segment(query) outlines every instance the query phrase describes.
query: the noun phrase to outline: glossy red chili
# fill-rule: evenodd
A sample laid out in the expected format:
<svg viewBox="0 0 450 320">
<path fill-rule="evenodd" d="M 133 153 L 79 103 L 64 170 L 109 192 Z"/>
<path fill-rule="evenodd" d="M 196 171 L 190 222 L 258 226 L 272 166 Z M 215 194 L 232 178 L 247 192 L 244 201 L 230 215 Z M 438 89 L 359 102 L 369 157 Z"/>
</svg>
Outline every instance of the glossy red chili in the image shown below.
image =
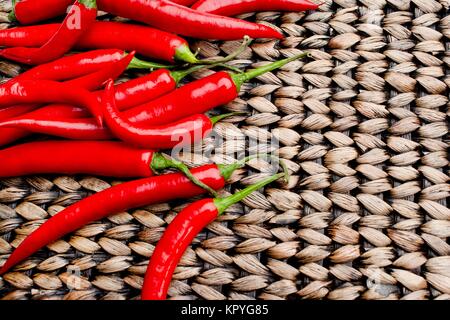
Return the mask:
<svg viewBox="0 0 450 320">
<path fill-rule="evenodd" d="M 143 105 L 124 112 L 124 117 L 133 123 L 139 123 L 143 125 L 158 125 L 171 123 L 189 116 L 193 114 L 199 114 L 204 113 L 214 108 L 231 102 L 238 97 L 242 84 L 268 72 L 278 69 L 291 62 L 307 56 L 307 52 L 286 59 L 275 62 L 241 74 L 235 74 L 227 72 L 218 72 L 210 76 L 188 84 L 170 93 Z"/>
<path fill-rule="evenodd" d="M 285 174 L 278 174 L 259 183 L 249 187 L 234 195 L 227 198 L 219 199 L 206 199 L 198 201 L 190 205 L 180 212 L 170 224 L 162 237 L 159 241 L 153 253 L 145 277 L 141 297 L 142 300 L 166 300 L 168 291 L 174 271 L 188 247 L 199 233 L 222 214 L 224 213 L 226 209 L 244 199 L 252 193 L 281 178 Z"/>
<path fill-rule="evenodd" d="M 20 0 L 15 3 L 13 11 L 10 14 L 10 21 L 17 21 L 22 24 L 33 24 L 60 16 L 66 13 L 67 7 L 73 3 L 73 0 Z M 172 0 L 172 2 L 187 6 L 189 6 L 195 3 L 195 0 Z"/>
<path fill-rule="evenodd" d="M 9 144 L 13 142 L 26 136 L 27 135 L 27 131 L 19 129 L 9 128 L 0 128 L 0 146 Z M 0 121 L 4 121 L 27 113 L 37 108 L 31 105 L 21 105 L 19 106 L 15 106 L 3 109 L 0 109 Z"/>
<path fill-rule="evenodd" d="M 42 174 L 87 174 L 123 178 L 138 178 L 152 177 L 154 173 L 171 168 L 179 169 L 188 173 L 188 168 L 183 164 L 151 150 L 134 148 L 120 142 L 107 142 L 87 141 L 83 142 L 63 141 L 43 141 L 41 142 L 33 142 L 11 147 L 0 151 L 0 178 Z"/>
<path fill-rule="evenodd" d="M 55 119 L 66 118 L 77 119 L 89 117 L 89 113 L 85 109 L 72 106 L 68 105 L 51 105 L 47 107 L 41 108 L 26 114 L 26 117 L 32 117 L 35 119 Z M 26 137 L 30 135 L 30 131 L 22 129 L 16 128 L 0 128 L 0 146 L 8 145 L 18 140 Z M 89 140 L 87 139 L 79 139 L 82 140 Z M 7 119 L 2 121 L 8 121 Z"/>
<path fill-rule="evenodd" d="M 41 248 L 90 223 L 124 211 L 153 204 L 162 203 L 178 199 L 189 199 L 204 194 L 205 190 L 195 185 L 183 174 L 177 173 L 143 179 L 117 185 L 78 202 L 52 217 L 26 238 L 12 254 L 0 270 L 0 275 L 4 274 L 14 266 L 29 257 Z M 199 180 L 215 190 L 221 190 L 225 185 L 226 180 L 230 178 L 234 170 L 241 167 L 243 163 L 238 163 L 225 167 L 214 165 L 207 165 L 190 171 Z"/>
<path fill-rule="evenodd" d="M 192 9 L 202 12 L 226 16 L 235 16 L 244 13 L 266 11 L 288 11 L 297 12 L 311 10 L 315 10 L 320 6 L 307 0 L 200 0 L 193 5 Z"/>
<path fill-rule="evenodd" d="M 71 6 L 65 19 L 58 29 L 46 43 L 39 48 L 15 47 L 2 50 L 0 52 L 1 57 L 21 63 L 31 65 L 37 65 L 56 60 L 61 57 L 72 49 L 81 37 L 90 27 L 96 21 L 97 11 L 96 0 L 76 0 L 74 4 Z"/>
<path fill-rule="evenodd" d="M 88 91 L 82 88 L 74 87 L 69 84 L 43 80 L 24 80 L 22 81 L 18 81 L 10 85 L 0 87 L 0 108 L 2 108 L 19 104 L 33 104 L 60 103 L 69 104 L 85 108 L 94 116 L 99 126 L 103 123 L 100 105 L 96 98 Z"/>
<path fill-rule="evenodd" d="M 151 127 L 135 125 L 122 116 L 119 112 L 114 98 L 115 94 L 112 80 L 107 86 L 105 95 L 102 102 L 104 114 L 105 122 L 115 137 L 132 145 L 145 148 L 166 149 L 170 149 L 180 145 L 190 145 L 201 140 L 212 131 L 213 127 L 212 121 L 204 115 L 196 115 L 168 125 Z"/>
<path fill-rule="evenodd" d="M 74 48 L 78 50 L 107 49 L 113 48 L 128 51 L 134 51 L 143 56 L 170 62 L 179 61 L 191 63 L 197 63 L 199 62 L 190 49 L 186 40 L 173 34 L 155 29 L 148 26 L 115 22 L 110 22 L 98 21 L 93 24 L 80 38 Z M 11 47 L 21 46 L 24 47 L 39 47 L 46 43 L 58 29 L 59 24 L 45 24 L 41 25 L 13 28 L 0 31 L 0 46 Z"/>
<path fill-rule="evenodd" d="M 280 39 L 284 37 L 279 32 L 272 28 L 261 24 L 257 24 L 241 20 L 204 13 L 198 12 L 187 7 L 164 0 L 123 0 L 119 1 L 113 0 L 98 0 L 98 5 L 101 10 L 123 17 L 142 22 L 153 26 L 159 29 L 178 34 L 198 39 L 237 40 L 247 36 L 254 38 L 273 38 Z"/>
<path fill-rule="evenodd" d="M 9 17 L 11 21 L 17 21 L 22 24 L 32 24 L 49 19 L 57 17 L 66 13 L 67 8 L 75 1 L 71 0 L 22 0 L 16 1 L 13 1 L 13 11 L 11 12 Z"/>
<path fill-rule="evenodd" d="M 29 69 L 10 81 L 11 82 L 24 79 L 31 80 L 43 80 L 64 81 L 77 78 L 94 73 L 112 65 L 122 59 L 126 54 L 124 51 L 116 49 L 103 49 L 67 56 L 52 62 Z M 150 63 L 140 60 L 134 57 L 130 63 L 127 69 L 158 69 L 164 67 L 163 65 Z"/>
</svg>

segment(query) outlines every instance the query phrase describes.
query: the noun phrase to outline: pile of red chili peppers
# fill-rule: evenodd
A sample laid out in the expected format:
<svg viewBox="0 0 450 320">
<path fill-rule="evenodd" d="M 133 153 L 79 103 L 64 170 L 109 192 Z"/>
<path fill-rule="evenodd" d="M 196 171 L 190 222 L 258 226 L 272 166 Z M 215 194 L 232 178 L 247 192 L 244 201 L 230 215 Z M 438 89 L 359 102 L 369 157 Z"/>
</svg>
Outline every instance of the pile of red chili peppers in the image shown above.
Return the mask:
<svg viewBox="0 0 450 320">
<path fill-rule="evenodd" d="M 126 210 L 177 199 L 187 199 L 207 193 L 214 195 L 223 188 L 235 170 L 244 166 L 249 158 L 228 166 L 211 164 L 190 170 L 185 164 L 159 152 L 183 144 L 193 144 L 204 138 L 212 131 L 214 124 L 229 115 L 208 118 L 204 113 L 234 100 L 245 82 L 306 56 L 300 55 L 281 60 L 247 72 L 220 71 L 202 79 L 180 86 L 181 81 L 199 69 L 222 66 L 240 54 L 250 43 L 250 38 L 284 38 L 280 32 L 268 26 L 231 17 L 254 11 L 301 11 L 317 9 L 318 5 L 305 0 L 17 0 L 10 15 L 10 21 L 24 25 L 0 31 L 0 57 L 28 66 L 28 70 L 0 86 L 0 154 L 0 178 L 40 174 L 86 174 L 120 178 L 140 179 L 117 185 L 74 204 L 46 221 L 19 245 L 0 270 L 1 276 L 42 248 L 89 223 Z M 143 285 L 142 300 L 166 299 L 172 275 L 182 255 L 196 235 L 230 206 L 240 201 L 255 191 L 281 178 L 284 174 L 277 174 L 228 198 L 214 198 L 198 201 L 184 209 L 173 221 L 155 249 Z M 221 60 L 199 60 L 186 41 L 178 35 L 199 39 L 230 40 L 247 39 L 238 51 Z M 97 9 L 144 24 L 97 21 Z M 149 74 L 115 85 L 114 81 L 125 71 L 134 69 L 150 70 Z M 63 17 L 61 23 L 31 25 L 59 17 Z M 181 173 L 161 174 L 165 169 L 177 169 Z M 44 135 L 45 139 L 33 140 L 35 134 Z M 151 63 L 136 56 L 160 61 Z"/>
</svg>

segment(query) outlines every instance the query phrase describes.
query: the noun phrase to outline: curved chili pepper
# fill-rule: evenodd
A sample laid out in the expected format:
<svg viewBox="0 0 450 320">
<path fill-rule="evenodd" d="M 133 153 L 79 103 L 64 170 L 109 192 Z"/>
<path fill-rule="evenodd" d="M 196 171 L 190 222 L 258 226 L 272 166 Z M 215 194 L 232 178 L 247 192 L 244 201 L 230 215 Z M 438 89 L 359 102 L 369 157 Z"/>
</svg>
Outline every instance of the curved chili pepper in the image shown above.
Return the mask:
<svg viewBox="0 0 450 320">
<path fill-rule="evenodd" d="M 277 180 L 283 177 L 285 174 L 278 174 L 259 183 L 249 187 L 236 194 L 226 198 L 218 199 L 206 199 L 198 201 L 190 205 L 180 212 L 170 224 L 153 252 L 145 277 L 141 296 L 142 300 L 165 300 L 171 281 L 174 271 L 188 247 L 199 233 L 211 223 L 224 213 L 226 209 L 244 199 L 252 193 Z"/>
<path fill-rule="evenodd" d="M 200 0 L 193 5 L 192 9 L 202 12 L 226 16 L 234 16 L 250 12 L 269 11 L 288 11 L 297 12 L 311 10 L 315 10 L 320 6 L 307 0 Z"/>
<path fill-rule="evenodd" d="M 114 22 L 104 22 L 100 21 L 94 23 L 79 40 L 74 48 L 81 50 L 92 49 L 105 49 L 114 48 L 129 51 L 136 51 L 138 54 L 160 60 L 171 62 L 179 61 L 194 64 L 205 64 L 217 62 L 209 60 L 198 60 L 196 56 L 190 49 L 187 41 L 175 35 L 146 26 Z M 45 25 L 31 26 L 0 30 L 0 46 L 11 47 L 21 46 L 24 47 L 39 47 L 46 43 L 57 30 L 58 24 L 47 24 Z M 148 63 L 143 61 L 142 68 L 148 67 Z M 231 60 L 230 58 L 226 58 L 220 61 L 223 63 Z M 137 60 L 134 66 L 140 66 Z"/>
<path fill-rule="evenodd" d="M 0 56 L 10 60 L 30 65 L 37 65 L 58 59 L 71 50 L 86 30 L 95 22 L 97 14 L 96 0 L 76 0 L 74 4 L 70 8 L 68 13 L 64 21 L 48 42 L 39 48 L 18 47 L 5 49 L 0 52 Z"/>
<path fill-rule="evenodd" d="M 113 0 L 98 0 L 98 5 L 101 10 L 123 17 L 142 22 L 153 26 L 159 29 L 178 34 L 198 39 L 237 40 L 247 36 L 254 38 L 270 38 L 281 39 L 284 37 L 278 31 L 265 25 L 252 23 L 247 21 L 198 12 L 187 7 L 164 0 L 123 0 L 119 1 Z"/>
<path fill-rule="evenodd" d="M 68 105 L 51 105 L 44 108 L 40 108 L 27 114 L 26 117 L 33 117 L 36 119 L 50 119 L 67 118 L 76 119 L 85 118 L 90 115 L 88 114 L 85 109 L 72 106 Z M 20 139 L 27 137 L 31 133 L 27 130 L 16 128 L 0 128 L 0 146 L 8 145 Z M 35 106 L 31 106 L 34 110 Z"/>
<path fill-rule="evenodd" d="M 143 125 L 158 125 L 171 123 L 189 116 L 193 114 L 201 114 L 221 105 L 229 103 L 238 97 L 242 84 L 268 72 L 278 69 L 293 61 L 306 57 L 309 53 L 305 53 L 282 60 L 278 61 L 244 73 L 236 74 L 225 72 L 218 72 L 210 76 L 188 84 L 168 94 L 141 106 L 126 111 L 123 115 L 128 120 L 133 123 L 139 123 Z"/>
<path fill-rule="evenodd" d="M 65 82 L 65 84 L 85 89 L 89 91 L 95 90 L 105 85 L 109 79 L 117 79 L 127 68 L 134 57 L 135 53 L 134 51 L 129 54 L 125 56 L 117 62 L 96 72 L 74 79 Z"/>
<path fill-rule="evenodd" d="M 24 260 L 43 247 L 92 222 L 97 221 L 114 214 L 128 210 L 153 204 L 162 203 L 178 199 L 189 199 L 204 194 L 205 190 L 192 183 L 185 175 L 178 173 L 161 176 L 157 176 L 125 183 L 117 185 L 84 199 L 69 207 L 52 217 L 26 238 L 12 254 L 0 270 L 0 275 L 5 273 L 18 263 Z M 229 166 L 208 165 L 191 170 L 192 175 L 202 182 L 215 190 L 224 188 L 226 180 L 230 178 L 233 172 L 244 165 L 241 161 Z"/>
<path fill-rule="evenodd" d="M 119 142 L 104 142 L 90 141 L 82 142 L 60 141 L 44 141 L 23 144 L 6 149 L 0 151 L 0 178 L 23 176 L 39 174 L 88 174 L 121 178 L 143 178 L 153 176 L 157 172 L 172 168 L 179 169 L 185 172 L 189 172 L 188 168 L 180 162 L 169 158 L 159 153 L 149 150 L 134 148 Z"/>
<path fill-rule="evenodd" d="M 28 70 L 6 83 L 7 84 L 19 80 L 43 80 L 64 81 L 77 78 L 100 71 L 101 70 L 108 67 L 121 60 L 126 54 L 124 51 L 116 49 L 106 49 L 102 50 L 98 50 L 67 56 L 52 62 L 38 66 Z M 146 62 L 133 57 L 127 69 L 157 69 L 166 68 L 167 66 L 159 64 Z"/>
<path fill-rule="evenodd" d="M 166 149 L 170 149 L 181 144 L 186 145 L 190 145 L 202 140 L 208 134 L 212 131 L 213 127 L 212 121 L 204 115 L 195 115 L 175 123 L 169 125 L 149 128 L 149 127 L 138 126 L 133 124 L 119 114 L 114 98 L 115 94 L 113 83 L 111 80 L 107 85 L 102 104 L 105 112 L 104 113 L 105 121 L 112 133 L 121 140 L 133 145 L 145 148 Z"/>
<path fill-rule="evenodd" d="M 9 16 L 9 20 L 13 22 L 16 21 L 20 22 L 22 24 L 32 24 L 49 19 L 57 17 L 66 13 L 67 8 L 73 3 L 73 0 L 13 0 L 13 9 Z"/>
<path fill-rule="evenodd" d="M 21 0 L 17 2 L 13 0 L 13 9 L 8 17 L 11 22 L 17 21 L 22 24 L 33 24 L 60 16 L 66 13 L 67 7 L 73 3 L 73 0 Z M 172 2 L 187 6 L 191 6 L 196 0 L 172 0 Z"/>
<path fill-rule="evenodd" d="M 0 146 L 9 144 L 28 135 L 27 131 L 19 129 L 11 128 L 2 128 L 0 131 Z M 17 106 L 9 107 L 4 109 L 0 109 L 0 121 L 4 121 L 27 113 L 37 108 L 32 105 L 21 105 Z"/>
<path fill-rule="evenodd" d="M 16 82 L 11 85 L 0 87 L 0 107 L 6 107 L 18 104 L 23 104 L 28 103 L 32 104 L 49 103 L 62 103 L 74 105 L 88 109 L 95 117 L 100 126 L 103 123 L 100 105 L 96 98 L 91 93 L 84 89 L 66 84 L 52 81 L 40 80 L 25 80 Z"/>
</svg>

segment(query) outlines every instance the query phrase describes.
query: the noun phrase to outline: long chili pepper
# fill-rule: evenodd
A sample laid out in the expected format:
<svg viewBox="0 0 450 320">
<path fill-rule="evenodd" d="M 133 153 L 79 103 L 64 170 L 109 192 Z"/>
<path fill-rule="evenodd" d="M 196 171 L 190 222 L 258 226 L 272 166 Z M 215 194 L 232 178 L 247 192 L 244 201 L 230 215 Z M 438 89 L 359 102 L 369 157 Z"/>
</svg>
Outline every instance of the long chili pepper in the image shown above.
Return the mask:
<svg viewBox="0 0 450 320">
<path fill-rule="evenodd" d="M 297 12 L 311 10 L 315 10 L 320 6 L 307 0 L 200 0 L 193 5 L 192 9 L 203 12 L 225 16 L 234 16 L 245 13 L 264 11 L 288 11 Z"/>
<path fill-rule="evenodd" d="M 199 12 L 178 4 L 164 0 L 98 0 L 98 5 L 101 10 L 123 17 L 142 22 L 163 30 L 174 33 L 199 39 L 234 40 L 240 39 L 247 35 L 253 38 L 274 38 L 279 39 L 283 38 L 282 34 L 270 27 L 261 24 L 257 24 L 246 21 Z"/>
<path fill-rule="evenodd" d="M 17 21 L 22 24 L 32 24 L 49 19 L 57 17 L 66 13 L 66 11 L 69 5 L 73 4 L 73 0 L 13 0 L 13 9 L 9 16 L 9 21 Z"/>
<path fill-rule="evenodd" d="M 141 296 L 142 300 L 165 300 L 171 281 L 174 271 L 188 247 L 198 234 L 207 226 L 224 213 L 226 209 L 244 199 L 252 193 L 277 180 L 284 176 L 284 174 L 277 174 L 261 182 L 247 188 L 236 194 L 226 198 L 206 199 L 198 201 L 190 205 L 180 212 L 170 224 L 153 252 L 145 277 Z"/>
<path fill-rule="evenodd" d="M 78 54 L 67 56 L 52 62 L 34 67 L 24 72 L 12 80 L 15 81 L 24 79 L 31 80 L 44 80 L 63 81 L 78 78 L 101 70 L 121 60 L 126 54 L 124 51 L 116 49 L 101 49 Z M 167 66 L 159 64 L 146 62 L 138 59 L 135 56 L 130 63 L 127 69 L 156 69 L 167 68 Z"/>
<path fill-rule="evenodd" d="M 0 51 L 0 56 L 21 63 L 31 65 L 36 65 L 41 64 L 58 59 L 71 50 L 84 33 L 96 21 L 97 11 L 96 0 L 77 0 L 70 8 L 68 13 L 65 19 L 58 29 L 46 43 L 39 48 L 16 47 L 5 49 Z"/>
<path fill-rule="evenodd" d="M 28 117 L 33 117 L 36 119 L 50 119 L 64 118 L 77 119 L 84 118 L 90 115 L 88 114 L 85 109 L 72 106 L 68 105 L 52 105 L 47 107 L 38 109 L 27 114 Z M 0 128 L 0 146 L 8 145 L 18 140 L 28 136 L 31 133 L 27 130 L 15 128 Z M 86 138 L 81 140 L 87 140 Z"/>
<path fill-rule="evenodd" d="M 117 62 L 96 72 L 74 79 L 70 80 L 64 83 L 76 87 L 85 89 L 89 91 L 96 90 L 105 85 L 107 81 L 111 78 L 115 80 L 125 71 L 133 58 L 134 58 L 135 53 L 134 51 L 129 54 L 125 56 Z"/>
<path fill-rule="evenodd" d="M 189 169 L 183 163 L 151 150 L 134 148 L 120 142 L 107 142 L 87 141 L 83 142 L 61 141 L 45 141 L 41 142 L 32 142 L 11 147 L 0 151 L 0 178 L 32 175 L 39 174 L 88 174 L 121 178 L 143 178 L 150 177 L 157 173 L 170 168 L 178 169 L 191 177 Z"/>
<path fill-rule="evenodd" d="M 52 217 L 26 238 L 12 254 L 0 270 L 0 275 L 4 274 L 14 266 L 27 258 L 45 246 L 90 223 L 127 210 L 153 204 L 162 203 L 178 199 L 188 199 L 205 193 L 206 191 L 192 183 L 184 174 L 176 173 L 161 176 L 157 176 L 125 183 L 117 185 L 84 199 L 69 207 Z M 242 161 L 229 166 L 208 165 L 191 170 L 192 174 L 199 180 L 215 190 L 222 189 L 235 170 L 244 166 Z"/>
<path fill-rule="evenodd" d="M 0 131 L 0 146 L 9 144 L 13 142 L 26 136 L 27 135 L 27 131 L 19 129 L 9 128 L 2 128 Z M 25 114 L 35 109 L 35 107 L 31 105 L 21 105 L 19 106 L 15 106 L 3 109 L 0 109 L 0 121 L 8 120 L 15 117 Z"/>
<path fill-rule="evenodd" d="M 168 125 L 151 127 L 136 125 L 130 122 L 119 113 L 114 99 L 115 93 L 112 80 L 107 85 L 102 103 L 104 110 L 104 115 L 105 121 L 112 133 L 119 139 L 135 146 L 146 148 L 165 149 L 170 149 L 180 145 L 191 145 L 201 140 L 213 130 L 214 121 L 202 114 L 196 115 L 190 117 Z"/>
<path fill-rule="evenodd" d="M 88 109 L 95 117 L 98 124 L 102 126 L 103 120 L 100 105 L 96 98 L 88 91 L 84 89 L 66 84 L 52 81 L 40 80 L 24 80 L 16 82 L 11 85 L 0 87 L 0 108 L 20 104 L 61 103 L 74 105 Z"/>
<path fill-rule="evenodd" d="M 33 106 L 27 105 L 20 105 L 18 106 L 14 106 L 2 109 L 0 109 L 0 121 L 3 120 L 7 120 L 33 111 L 35 109 Z"/>
<path fill-rule="evenodd" d="M 17 21 L 22 24 L 33 24 L 60 16 L 65 13 L 68 6 L 73 3 L 73 0 L 21 0 L 19 1 L 13 0 L 13 9 L 9 16 L 10 21 Z M 172 2 L 187 6 L 189 6 L 196 2 L 196 0 L 172 0 Z"/>
<path fill-rule="evenodd" d="M 196 56 L 190 49 L 187 41 L 175 35 L 146 26 L 114 22 L 103 22 L 99 21 L 94 23 L 78 41 L 75 48 L 80 50 L 93 49 L 105 49 L 114 48 L 129 51 L 135 51 L 140 55 L 160 60 L 171 62 L 185 62 L 193 64 L 205 64 L 217 62 L 214 60 L 198 60 Z M 26 47 L 38 47 L 44 44 L 58 28 L 58 24 L 47 24 L 45 25 L 31 26 L 0 30 L 0 46 L 11 47 L 21 46 Z M 149 63 L 144 61 L 140 64 L 138 59 L 134 64 L 136 66 L 148 67 Z M 223 58 L 222 63 L 232 60 L 229 58 Z M 154 64 L 156 68 L 160 65 Z"/>
<path fill-rule="evenodd" d="M 244 73 L 236 74 L 221 71 L 202 79 L 188 84 L 166 95 L 141 106 L 126 111 L 123 115 L 128 120 L 133 123 L 140 123 L 144 125 L 158 125 L 171 123 L 194 114 L 204 113 L 218 106 L 232 102 L 239 94 L 242 84 L 268 72 L 278 69 L 293 61 L 306 57 L 309 53 L 305 53 L 282 60 L 278 61 Z"/>
</svg>

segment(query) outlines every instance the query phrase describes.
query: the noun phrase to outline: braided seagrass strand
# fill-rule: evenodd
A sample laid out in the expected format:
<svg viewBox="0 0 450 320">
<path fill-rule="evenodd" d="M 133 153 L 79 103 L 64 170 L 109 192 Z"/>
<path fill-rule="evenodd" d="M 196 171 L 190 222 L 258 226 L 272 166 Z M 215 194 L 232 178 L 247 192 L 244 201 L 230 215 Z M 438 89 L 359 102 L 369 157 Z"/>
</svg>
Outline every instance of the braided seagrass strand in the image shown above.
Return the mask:
<svg viewBox="0 0 450 320">
<path fill-rule="evenodd" d="M 247 111 L 248 117 L 235 117 L 218 125 L 216 132 L 226 140 L 216 151 L 244 152 L 250 138 L 258 137 L 260 153 L 271 149 L 270 142 L 274 137 L 282 143 L 276 151 L 286 162 L 293 174 L 289 185 L 274 185 L 231 209 L 200 236 L 186 254 L 176 271 L 170 294 L 172 299 L 450 299 L 450 224 L 448 170 L 448 118 L 450 74 L 450 24 L 448 0 L 327 0 L 318 12 L 310 13 L 264 13 L 244 15 L 248 19 L 275 25 L 289 36 L 279 43 L 257 41 L 232 64 L 239 66 L 252 66 L 308 50 L 313 58 L 296 62 L 243 86 L 241 98 L 224 107 L 229 111 Z M 141 208 L 96 222 L 57 242 L 37 254 L 0 280 L 0 299 L 137 299 L 148 259 L 167 225 L 187 202 L 177 202 Z M 118 182 L 92 177 L 32 177 L 1 180 L 0 188 L 0 264 L 21 240 L 50 216 L 94 192 L 98 192 Z M 250 171 L 240 170 L 231 180 L 236 182 L 228 192 L 259 180 L 267 171 L 267 164 L 258 160 L 250 164 Z M 201 41 L 193 44 L 207 57 L 222 55 L 236 48 L 239 42 L 211 43 Z M 0 61 L 0 70 L 10 77 L 21 69 L 5 61 Z M 199 165 L 209 160 L 185 154 L 185 161 Z M 216 156 L 212 160 L 229 163 L 233 156 Z M 206 151 L 214 147 L 208 139 L 202 146 Z M 0 1 L 1 8 L 8 11 L 9 1 Z"/>
</svg>

